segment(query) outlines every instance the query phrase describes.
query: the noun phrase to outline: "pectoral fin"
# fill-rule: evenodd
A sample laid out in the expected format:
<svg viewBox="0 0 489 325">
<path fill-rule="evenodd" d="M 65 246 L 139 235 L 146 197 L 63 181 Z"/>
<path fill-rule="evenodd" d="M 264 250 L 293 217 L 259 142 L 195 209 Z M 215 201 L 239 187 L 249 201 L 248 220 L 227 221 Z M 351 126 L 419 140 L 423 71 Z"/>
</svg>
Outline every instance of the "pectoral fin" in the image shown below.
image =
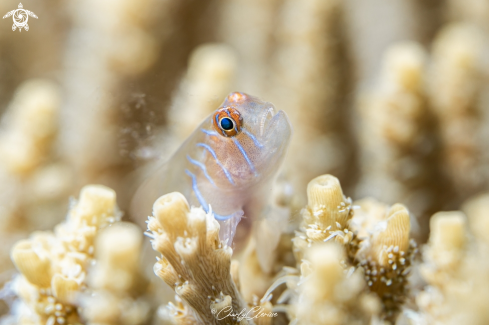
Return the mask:
<svg viewBox="0 0 489 325">
<path fill-rule="evenodd" d="M 226 245 L 231 246 L 234 237 L 236 233 L 236 229 L 243 216 L 243 211 L 241 210 L 232 215 L 232 217 L 226 220 L 224 220 L 218 221 L 220 225 L 220 229 L 219 234 L 220 240 L 226 244 Z"/>
</svg>

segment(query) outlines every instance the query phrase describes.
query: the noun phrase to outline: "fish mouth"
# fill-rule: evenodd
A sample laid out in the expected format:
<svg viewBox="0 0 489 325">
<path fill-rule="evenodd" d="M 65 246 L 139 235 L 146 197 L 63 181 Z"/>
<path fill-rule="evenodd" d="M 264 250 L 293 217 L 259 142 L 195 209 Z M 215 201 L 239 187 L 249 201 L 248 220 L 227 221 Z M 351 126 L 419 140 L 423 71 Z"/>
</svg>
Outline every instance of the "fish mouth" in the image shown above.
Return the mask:
<svg viewBox="0 0 489 325">
<path fill-rule="evenodd" d="M 273 135 L 278 132 L 282 132 L 286 129 L 288 130 L 287 133 L 291 133 L 292 131 L 291 127 L 290 122 L 287 115 L 283 110 L 275 111 L 275 108 L 272 106 L 265 111 L 267 112 L 262 113 L 260 127 L 260 136 L 265 138 Z"/>
<path fill-rule="evenodd" d="M 269 109 L 268 107 L 264 113 L 263 112 L 260 121 L 260 136 L 263 136 L 266 129 L 268 129 L 268 127 L 274 116 L 276 115 L 275 110 L 273 106 L 270 106 Z"/>
</svg>

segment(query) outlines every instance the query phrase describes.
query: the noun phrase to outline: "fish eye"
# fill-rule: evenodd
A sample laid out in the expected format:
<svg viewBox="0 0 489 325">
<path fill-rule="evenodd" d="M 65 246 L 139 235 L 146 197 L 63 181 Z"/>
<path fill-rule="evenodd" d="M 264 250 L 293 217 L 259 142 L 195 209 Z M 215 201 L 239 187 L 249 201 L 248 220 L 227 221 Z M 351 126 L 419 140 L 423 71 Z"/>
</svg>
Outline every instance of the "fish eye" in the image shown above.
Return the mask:
<svg viewBox="0 0 489 325">
<path fill-rule="evenodd" d="M 214 115 L 213 121 L 214 129 L 220 134 L 226 137 L 231 137 L 235 136 L 241 132 L 242 122 L 242 117 L 238 110 L 232 107 L 224 107 L 217 110 Z"/>
<path fill-rule="evenodd" d="M 222 129 L 228 131 L 234 128 L 234 124 L 230 118 L 226 117 L 220 120 L 220 125 Z"/>
</svg>

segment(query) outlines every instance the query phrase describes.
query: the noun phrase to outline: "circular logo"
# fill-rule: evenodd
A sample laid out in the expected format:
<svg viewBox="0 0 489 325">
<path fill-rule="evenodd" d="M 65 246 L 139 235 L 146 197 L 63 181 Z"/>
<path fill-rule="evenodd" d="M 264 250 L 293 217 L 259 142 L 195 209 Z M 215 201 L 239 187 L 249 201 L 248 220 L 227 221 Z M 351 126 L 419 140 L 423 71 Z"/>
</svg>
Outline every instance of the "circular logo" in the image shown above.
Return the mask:
<svg viewBox="0 0 489 325">
<path fill-rule="evenodd" d="M 28 16 L 25 10 L 21 9 L 17 9 L 14 15 L 13 14 L 13 19 L 16 26 L 21 27 L 25 26 L 26 25 L 28 20 Z"/>
</svg>

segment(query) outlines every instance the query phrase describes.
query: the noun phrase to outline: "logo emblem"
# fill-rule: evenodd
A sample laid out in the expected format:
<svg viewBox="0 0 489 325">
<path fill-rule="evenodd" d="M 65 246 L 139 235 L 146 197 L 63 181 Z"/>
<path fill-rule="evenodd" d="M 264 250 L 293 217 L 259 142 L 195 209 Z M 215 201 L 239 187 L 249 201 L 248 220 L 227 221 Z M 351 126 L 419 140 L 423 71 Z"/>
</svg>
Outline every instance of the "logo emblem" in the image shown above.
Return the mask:
<svg viewBox="0 0 489 325">
<path fill-rule="evenodd" d="M 3 19 L 4 19 L 8 17 L 13 16 L 13 21 L 12 30 L 14 31 L 18 28 L 20 33 L 23 27 L 27 32 L 29 29 L 29 27 L 27 23 L 28 21 L 28 16 L 30 16 L 37 19 L 39 17 L 32 12 L 28 10 L 23 9 L 23 5 L 19 2 L 18 9 L 10 11 L 5 16 L 4 14 Z"/>
</svg>

